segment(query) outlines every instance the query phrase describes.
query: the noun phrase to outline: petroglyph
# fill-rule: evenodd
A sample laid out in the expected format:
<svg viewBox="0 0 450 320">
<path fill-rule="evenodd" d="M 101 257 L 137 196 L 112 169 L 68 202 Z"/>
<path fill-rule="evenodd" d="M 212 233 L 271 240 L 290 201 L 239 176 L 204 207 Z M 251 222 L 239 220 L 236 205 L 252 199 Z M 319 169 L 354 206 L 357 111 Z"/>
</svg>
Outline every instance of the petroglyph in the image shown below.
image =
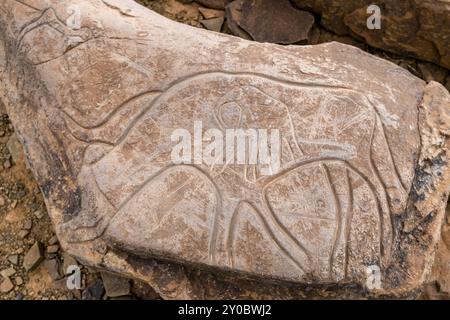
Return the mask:
<svg viewBox="0 0 450 320">
<path fill-rule="evenodd" d="M 335 43 L 304 47 L 285 47 L 256 43 L 178 25 L 130 1 L 49 1 L 9 1 L 0 11 L 0 35 L 6 63 L 1 72 L 0 95 L 24 144 L 32 169 L 42 189 L 62 245 L 74 255 L 91 264 L 125 272 L 157 285 L 147 263 L 145 271 L 133 263 L 133 256 L 154 263 L 154 258 L 220 271 L 230 271 L 241 275 L 310 284 L 354 284 L 365 287 L 368 266 L 380 268 L 383 278 L 381 292 L 412 291 L 423 282 L 429 269 L 448 191 L 448 117 L 448 94 L 431 84 L 426 84 L 400 68 L 364 53 L 358 49 Z M 192 163 L 174 163 L 171 154 L 176 143 L 171 139 L 173 131 L 182 129 L 203 146 L 213 142 L 203 134 L 214 129 L 226 138 L 226 130 L 278 130 L 281 140 L 279 169 L 266 174 L 263 162 L 231 161 L 226 152 L 214 154 L 216 161 L 204 161 L 195 154 L 204 148 L 193 148 Z M 77 5 L 80 10 L 80 28 L 70 28 L 66 23 L 69 5 Z M 119 251 L 130 254 L 126 260 L 106 259 L 106 252 L 114 254 Z M 201 123 L 201 134 L 194 130 L 196 123 Z M 273 144 L 265 147 L 272 152 Z"/>
</svg>

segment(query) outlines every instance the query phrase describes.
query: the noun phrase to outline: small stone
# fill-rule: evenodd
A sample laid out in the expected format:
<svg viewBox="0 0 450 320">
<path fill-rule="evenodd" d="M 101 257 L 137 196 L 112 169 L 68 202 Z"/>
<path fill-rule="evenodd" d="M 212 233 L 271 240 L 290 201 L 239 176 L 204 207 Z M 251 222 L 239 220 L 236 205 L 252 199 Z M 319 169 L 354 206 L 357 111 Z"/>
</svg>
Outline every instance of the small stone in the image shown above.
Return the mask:
<svg viewBox="0 0 450 320">
<path fill-rule="evenodd" d="M 132 294 L 141 300 L 157 300 L 161 299 L 160 295 L 155 291 L 153 287 L 151 287 L 148 283 L 141 281 L 136 280 L 132 280 L 132 285 L 131 290 Z"/>
<path fill-rule="evenodd" d="M 19 257 L 16 253 L 15 255 L 12 255 L 8 257 L 8 261 L 14 265 L 18 265 Z"/>
<path fill-rule="evenodd" d="M 197 3 L 205 7 L 213 9 L 222 10 L 224 9 L 228 2 L 231 2 L 228 0 L 195 0 Z"/>
<path fill-rule="evenodd" d="M 50 245 L 54 245 L 58 243 L 58 239 L 56 235 L 52 236 L 48 241 L 49 246 Z"/>
<path fill-rule="evenodd" d="M 103 282 L 104 287 L 106 291 L 106 295 L 109 297 L 117 297 L 126 296 L 130 294 L 131 285 L 130 284 L 130 280 L 107 272 L 101 272 L 101 275 Z"/>
<path fill-rule="evenodd" d="M 48 273 L 53 280 L 59 280 L 61 277 L 61 275 L 59 271 L 60 267 L 60 263 L 58 259 L 56 257 L 55 259 L 47 260 L 44 263 Z"/>
<path fill-rule="evenodd" d="M 439 66 L 435 65 L 431 63 L 418 63 L 418 67 L 421 72 L 423 77 L 427 82 L 432 81 L 436 81 L 442 83 L 445 81 L 446 71 L 445 69 Z"/>
<path fill-rule="evenodd" d="M 14 288 L 14 284 L 12 282 L 9 278 L 5 278 L 1 284 L 0 287 L 0 292 L 3 293 L 9 293 Z"/>
<path fill-rule="evenodd" d="M 13 200 L 10 206 L 12 209 L 15 209 L 17 205 L 18 201 L 17 203 L 17 200 Z"/>
<path fill-rule="evenodd" d="M 21 230 L 18 234 L 19 238 L 23 239 L 27 237 L 29 235 L 30 231 L 28 230 Z"/>
<path fill-rule="evenodd" d="M 52 254 L 54 254 L 58 252 L 59 250 L 59 245 L 50 245 L 52 246 L 48 246 L 47 249 L 47 253 Z"/>
<path fill-rule="evenodd" d="M 225 16 L 225 12 L 222 10 L 217 10 L 205 8 L 200 7 L 199 10 L 202 15 L 205 19 L 211 19 L 216 18 L 223 17 Z"/>
<path fill-rule="evenodd" d="M 9 159 L 7 160 L 3 163 L 3 167 L 6 169 L 12 168 L 11 167 L 12 165 L 10 160 Z"/>
<path fill-rule="evenodd" d="M 27 219 L 23 226 L 23 229 L 27 230 L 31 230 L 32 228 L 32 226 L 33 224 L 31 219 Z"/>
<path fill-rule="evenodd" d="M 23 265 L 26 270 L 26 271 L 30 271 L 37 267 L 39 264 L 43 259 L 43 251 L 42 244 L 39 242 L 35 242 L 35 243 L 25 255 Z"/>
<path fill-rule="evenodd" d="M 64 253 L 63 258 L 63 270 L 65 275 L 68 275 L 67 269 L 72 266 L 77 266 L 78 264 L 76 260 L 73 257 L 66 253 Z"/>
<path fill-rule="evenodd" d="M 15 282 L 17 286 L 19 286 L 23 284 L 24 283 L 22 278 L 19 276 L 15 278 Z"/>
<path fill-rule="evenodd" d="M 18 234 L 16 235 L 18 235 L 20 239 L 24 239 L 30 234 L 30 230 L 20 230 Z"/>
<path fill-rule="evenodd" d="M 0 207 L 4 206 L 6 203 L 6 201 L 4 197 L 0 195 Z"/>
<path fill-rule="evenodd" d="M 12 158 L 15 163 L 19 163 L 23 161 L 24 159 L 23 150 L 20 142 L 16 134 L 14 134 L 10 136 L 6 145 Z"/>
<path fill-rule="evenodd" d="M 20 190 L 19 192 L 18 190 L 17 196 L 20 200 L 21 199 L 25 197 L 26 193 L 24 190 Z"/>
<path fill-rule="evenodd" d="M 41 219 L 44 215 L 42 211 L 40 210 L 36 210 L 33 214 L 39 219 Z"/>
<path fill-rule="evenodd" d="M 101 300 L 104 294 L 105 290 L 102 281 L 98 278 L 95 282 L 90 285 L 84 290 L 83 291 L 82 296 L 82 300 Z"/>
<path fill-rule="evenodd" d="M 23 300 L 23 294 L 22 293 L 18 293 L 15 298 L 15 300 Z"/>
<path fill-rule="evenodd" d="M 215 18 L 206 20 L 202 20 L 200 21 L 205 28 L 212 31 L 219 32 L 221 31 L 223 23 L 224 23 L 224 17 L 217 17 L 219 18 Z"/>
<path fill-rule="evenodd" d="M 10 267 L 10 268 L 5 269 L 1 271 L 0 272 L 0 273 L 2 277 L 6 278 L 10 277 L 16 273 L 16 270 L 14 268 Z"/>
<path fill-rule="evenodd" d="M 5 135 L 5 131 L 1 130 L 0 133 L 0 137 L 4 137 Z"/>
</svg>

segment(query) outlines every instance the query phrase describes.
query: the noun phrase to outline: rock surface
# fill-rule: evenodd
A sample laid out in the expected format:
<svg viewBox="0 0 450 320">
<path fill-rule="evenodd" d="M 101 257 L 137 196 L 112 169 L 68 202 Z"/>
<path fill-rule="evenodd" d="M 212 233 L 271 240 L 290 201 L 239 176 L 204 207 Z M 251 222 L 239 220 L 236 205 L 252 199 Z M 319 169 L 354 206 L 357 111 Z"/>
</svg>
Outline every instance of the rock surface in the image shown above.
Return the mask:
<svg viewBox="0 0 450 320">
<path fill-rule="evenodd" d="M 321 23 L 327 28 L 341 35 L 349 33 L 363 39 L 372 46 L 404 55 L 408 55 L 439 64 L 450 69 L 450 1 L 420 0 L 400 0 L 396 1 L 380 0 L 375 3 L 380 7 L 382 17 L 380 30 L 369 30 L 366 23 L 368 18 L 367 7 L 375 2 L 370 0 L 292 0 L 298 7 L 316 12 L 321 15 Z"/>
<path fill-rule="evenodd" d="M 202 281 L 210 283 L 213 296 L 236 295 L 237 289 L 227 285 L 228 272 L 254 278 L 293 282 L 315 287 L 331 284 L 366 286 L 368 267 L 380 268 L 382 278 L 381 294 L 409 294 L 419 288 L 429 273 L 448 195 L 449 95 L 443 87 L 433 82 L 427 84 L 398 67 L 351 47 L 334 43 L 311 47 L 295 48 L 253 43 L 180 25 L 165 19 L 131 1 L 96 1 L 78 0 L 69 2 L 79 6 L 83 18 L 80 29 L 66 26 L 68 1 L 37 1 L 33 8 L 17 2 L 8 2 L 0 15 L 0 46 L 1 94 L 47 202 L 61 245 L 81 261 L 150 282 L 163 297 L 198 297 L 195 274 L 182 267 L 153 260 L 155 256 L 219 273 L 225 280 L 203 275 Z M 204 129 L 257 128 L 280 129 L 282 138 L 281 171 L 275 175 L 261 175 L 261 168 L 254 165 L 178 165 L 171 162 L 171 134 L 176 128 L 193 131 L 194 121 L 202 121 Z M 287 285 L 277 289 L 290 291 Z"/>
<path fill-rule="evenodd" d="M 201 20 L 201 22 L 206 29 L 217 32 L 220 32 L 223 24 L 224 22 L 224 17 L 216 17 L 218 18 L 213 18 L 206 20 Z"/>
<path fill-rule="evenodd" d="M 0 292 L 3 293 L 7 293 L 14 289 L 14 285 L 10 279 L 11 278 L 4 278 L 0 285 Z"/>
<path fill-rule="evenodd" d="M 308 40 L 314 21 L 313 15 L 307 12 L 295 9 L 288 0 L 243 1 L 241 0 L 230 5 L 228 19 L 232 20 L 232 23 L 236 24 L 251 36 L 252 39 L 259 42 L 266 42 L 284 44 L 290 44 L 304 42 Z M 232 14 L 234 10 L 239 10 L 241 14 Z M 237 5 L 240 9 L 232 9 Z M 239 31 L 236 35 L 240 35 Z"/>
<path fill-rule="evenodd" d="M 43 259 L 43 248 L 41 243 L 37 242 L 30 248 L 30 249 L 26 254 L 24 257 L 24 261 L 23 263 L 24 267 L 27 271 L 31 271 L 38 266 Z"/>
<path fill-rule="evenodd" d="M 102 272 L 101 274 L 107 297 L 117 297 L 126 296 L 130 294 L 131 287 L 129 279 L 123 278 L 113 274 L 106 272 Z"/>
<path fill-rule="evenodd" d="M 194 0 L 199 4 L 209 8 L 222 10 L 225 9 L 226 6 L 229 1 L 230 3 L 230 0 Z"/>
</svg>

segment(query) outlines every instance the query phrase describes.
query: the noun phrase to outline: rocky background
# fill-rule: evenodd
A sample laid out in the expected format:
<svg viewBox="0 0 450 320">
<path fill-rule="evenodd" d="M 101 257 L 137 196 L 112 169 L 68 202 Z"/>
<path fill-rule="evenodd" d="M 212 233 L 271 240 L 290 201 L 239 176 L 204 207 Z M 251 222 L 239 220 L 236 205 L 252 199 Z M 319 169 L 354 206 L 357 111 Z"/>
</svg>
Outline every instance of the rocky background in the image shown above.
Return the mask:
<svg viewBox="0 0 450 320">
<path fill-rule="evenodd" d="M 160 299 L 154 290 L 146 284 L 130 279 L 126 279 L 92 269 L 79 263 L 60 249 L 38 187 L 26 164 L 21 146 L 18 141 L 4 108 L 0 104 L 0 286 L 0 299 Z M 337 13 L 336 21 L 332 20 L 330 15 L 331 9 L 319 5 L 313 6 L 308 3 L 320 3 L 324 1 L 276 0 L 257 1 L 245 0 L 141 0 L 140 2 L 168 18 L 197 27 L 235 35 L 251 40 L 284 44 L 302 45 L 336 41 L 356 46 L 366 51 L 400 65 L 415 75 L 427 81 L 433 80 L 444 84 L 450 92 L 450 71 L 443 66 L 446 60 L 441 57 L 423 55 L 419 52 L 403 51 L 394 46 L 382 49 L 372 47 L 361 40 L 378 46 L 375 40 L 357 34 L 357 28 L 345 28 L 343 23 L 351 10 L 345 7 L 345 13 Z M 443 227 L 431 281 L 424 288 L 422 298 L 429 299 L 450 299 L 450 205 L 447 209 L 446 223 Z M 67 279 L 66 268 L 71 265 L 79 265 L 82 272 L 82 286 L 80 290 L 68 290 L 66 285 Z M 428 60 L 417 59 L 418 55 Z M 400 9 L 409 9 L 402 5 Z"/>
</svg>

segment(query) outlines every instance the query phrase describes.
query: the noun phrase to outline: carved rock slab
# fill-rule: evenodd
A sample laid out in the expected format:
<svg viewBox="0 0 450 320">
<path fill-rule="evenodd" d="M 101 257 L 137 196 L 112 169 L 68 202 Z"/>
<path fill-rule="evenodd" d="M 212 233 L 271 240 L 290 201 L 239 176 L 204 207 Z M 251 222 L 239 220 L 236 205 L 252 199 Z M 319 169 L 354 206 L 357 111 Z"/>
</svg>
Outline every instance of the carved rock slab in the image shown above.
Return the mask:
<svg viewBox="0 0 450 320">
<path fill-rule="evenodd" d="M 302 47 L 260 44 L 175 23 L 129 0 L 11 1 L 0 8 L 0 38 L 1 95 L 22 142 L 31 168 L 39 183 L 62 246 L 82 262 L 148 281 L 165 297 L 181 298 L 199 297 L 193 278 L 170 262 L 219 274 L 314 286 L 338 284 L 372 289 L 381 294 L 410 294 L 419 288 L 429 273 L 449 191 L 448 155 L 450 123 L 450 98 L 445 88 L 434 82 L 427 84 L 399 67 L 352 47 L 336 43 Z M 174 146 L 171 136 L 178 129 L 183 129 L 195 136 L 195 123 L 202 123 L 202 130 L 253 129 L 276 129 L 280 131 L 280 170 L 265 176 L 260 165 L 224 163 L 175 163 L 170 156 Z M 227 296 L 214 281 L 209 290 L 209 297 Z M 380 274 L 381 283 L 373 289 L 370 275 Z"/>
</svg>

